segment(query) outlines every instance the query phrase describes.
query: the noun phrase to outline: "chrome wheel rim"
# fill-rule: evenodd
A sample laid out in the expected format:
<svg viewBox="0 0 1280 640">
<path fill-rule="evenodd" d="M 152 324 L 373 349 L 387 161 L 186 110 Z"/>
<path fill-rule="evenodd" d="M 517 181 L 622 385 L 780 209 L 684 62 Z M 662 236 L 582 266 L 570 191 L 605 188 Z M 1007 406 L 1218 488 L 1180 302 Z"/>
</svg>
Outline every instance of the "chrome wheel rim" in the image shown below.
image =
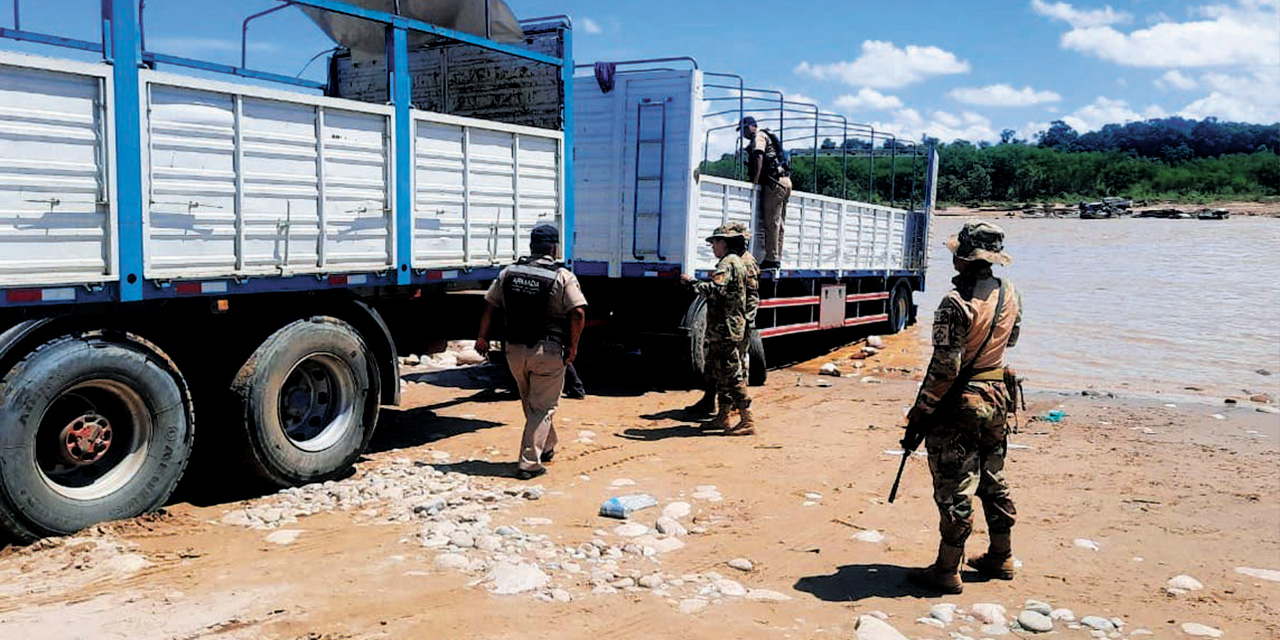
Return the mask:
<svg viewBox="0 0 1280 640">
<path fill-rule="evenodd" d="M 311 354 L 296 364 L 287 376 L 279 394 L 279 418 L 284 434 L 291 444 L 304 451 L 317 452 L 331 447 L 343 439 L 357 424 L 359 420 L 355 399 L 356 377 L 348 363 L 330 354 Z"/>
<path fill-rule="evenodd" d="M 99 379 L 79 383 L 59 393 L 46 409 L 38 426 L 35 453 L 35 464 L 46 485 L 57 494 L 70 499 L 84 501 L 99 499 L 118 491 L 133 482 L 147 459 L 154 424 L 151 410 L 138 392 L 121 381 Z"/>
</svg>

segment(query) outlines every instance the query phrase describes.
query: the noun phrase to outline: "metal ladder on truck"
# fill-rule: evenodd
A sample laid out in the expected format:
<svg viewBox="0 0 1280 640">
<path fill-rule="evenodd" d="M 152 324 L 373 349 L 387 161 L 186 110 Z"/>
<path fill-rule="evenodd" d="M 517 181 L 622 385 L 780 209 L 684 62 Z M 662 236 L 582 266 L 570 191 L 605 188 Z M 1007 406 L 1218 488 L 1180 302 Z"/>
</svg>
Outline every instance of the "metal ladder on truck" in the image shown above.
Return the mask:
<svg viewBox="0 0 1280 640">
<path fill-rule="evenodd" d="M 648 254 L 656 255 L 658 261 L 666 261 L 662 251 L 663 207 L 665 179 L 666 101 L 654 102 L 645 97 L 637 106 L 637 115 L 634 190 L 633 203 L 632 256 L 639 260 L 645 260 Z M 652 248 L 639 246 L 640 221 L 642 217 L 646 219 L 653 218 L 656 231 Z M 646 200 L 644 207 L 641 203 L 642 184 L 649 186 L 656 185 L 656 195 Z M 652 126 L 646 130 L 646 111 L 657 118 L 658 137 L 651 137 Z M 645 153 L 647 145 L 650 149 L 657 145 L 656 159 L 651 153 Z M 644 193 L 649 193 L 650 189 L 644 189 Z"/>
</svg>

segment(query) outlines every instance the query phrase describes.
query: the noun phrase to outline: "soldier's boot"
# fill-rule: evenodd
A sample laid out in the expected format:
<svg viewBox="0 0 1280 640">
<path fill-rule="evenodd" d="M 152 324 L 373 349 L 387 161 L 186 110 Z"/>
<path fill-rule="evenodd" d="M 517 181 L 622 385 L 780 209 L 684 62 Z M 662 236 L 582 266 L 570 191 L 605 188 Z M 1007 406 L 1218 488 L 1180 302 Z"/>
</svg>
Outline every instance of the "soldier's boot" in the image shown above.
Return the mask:
<svg viewBox="0 0 1280 640">
<path fill-rule="evenodd" d="M 703 430 L 721 430 L 726 431 L 730 428 L 731 408 L 728 403 L 720 403 L 719 410 L 711 420 L 702 424 L 700 428 Z"/>
<path fill-rule="evenodd" d="M 916 585 L 947 594 L 960 594 L 963 590 L 963 584 L 960 575 L 960 566 L 963 560 L 963 547 L 954 547 L 940 542 L 937 559 L 934 564 L 928 567 L 911 570 L 908 574 L 909 581 Z"/>
<path fill-rule="evenodd" d="M 1015 571 L 1011 548 L 1011 533 L 991 534 L 989 549 L 984 555 L 967 560 L 967 565 L 984 575 L 995 579 L 1010 580 L 1014 579 Z"/>
<path fill-rule="evenodd" d="M 740 421 L 735 425 L 725 431 L 725 435 L 738 436 L 754 435 L 756 432 L 754 419 L 750 409 L 744 407 L 739 410 L 740 416 Z"/>
<path fill-rule="evenodd" d="M 716 410 L 716 399 L 714 391 L 707 391 L 697 402 L 684 408 L 685 412 L 702 415 L 710 414 Z"/>
</svg>

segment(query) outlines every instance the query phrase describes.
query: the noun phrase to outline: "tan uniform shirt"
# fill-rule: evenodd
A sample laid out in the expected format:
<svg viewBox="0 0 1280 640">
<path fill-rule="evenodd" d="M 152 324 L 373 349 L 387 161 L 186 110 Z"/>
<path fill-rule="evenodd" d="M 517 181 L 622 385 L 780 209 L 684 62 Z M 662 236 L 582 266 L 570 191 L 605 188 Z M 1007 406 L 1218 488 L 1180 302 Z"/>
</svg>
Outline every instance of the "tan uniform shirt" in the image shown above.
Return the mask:
<svg viewBox="0 0 1280 640">
<path fill-rule="evenodd" d="M 1004 282 L 1005 296 L 1001 314 L 989 341 L 981 353 L 977 353 L 990 331 L 998 300 L 1001 281 L 995 278 L 989 268 L 974 274 L 958 276 L 952 280 L 955 288 L 944 297 L 935 315 L 932 330 L 933 356 L 916 401 L 916 410 L 930 415 L 954 385 L 962 372 L 974 373 L 1003 367 L 1006 348 L 1015 346 L 1019 337 L 1022 312 L 1021 296 L 1008 281 Z"/>
<path fill-rule="evenodd" d="M 586 306 L 587 302 L 582 292 L 579 281 L 573 273 L 567 269 L 561 267 L 556 273 L 550 296 L 548 314 L 555 319 L 564 319 L 572 309 Z M 492 283 L 485 296 L 490 305 L 503 309 L 503 286 L 504 280 L 510 273 L 505 268 Z M 555 260 L 547 256 L 543 256 L 533 261 L 532 264 L 545 265 L 554 264 Z"/>
</svg>

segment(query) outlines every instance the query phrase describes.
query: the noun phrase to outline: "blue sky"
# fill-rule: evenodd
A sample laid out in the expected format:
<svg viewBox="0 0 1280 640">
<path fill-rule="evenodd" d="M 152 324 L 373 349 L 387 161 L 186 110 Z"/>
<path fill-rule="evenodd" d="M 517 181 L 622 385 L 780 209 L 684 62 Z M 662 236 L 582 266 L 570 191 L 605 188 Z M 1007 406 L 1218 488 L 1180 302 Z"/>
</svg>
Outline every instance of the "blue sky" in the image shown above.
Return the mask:
<svg viewBox="0 0 1280 640">
<path fill-rule="evenodd" d="M 1083 132 L 1108 123 L 1170 115 L 1264 122 L 1280 122 L 1280 0 L 1122 0 L 1108 4 L 1090 1 L 1005 0 L 862 2 L 829 0 L 785 1 L 738 0 L 611 2 L 596 0 L 507 0 L 518 17 L 568 13 L 575 21 L 575 56 L 579 62 L 691 55 L 707 69 L 740 73 L 756 86 L 773 88 L 911 138 L 926 133 L 945 139 L 991 140 L 1008 127 L 1027 137 L 1062 118 Z M 146 18 L 150 50 L 238 64 L 240 20 L 250 13 L 276 5 L 272 0 L 148 0 Z M 290 9 L 256 23 L 251 29 L 250 66 L 295 75 L 310 56 L 332 45 L 298 11 Z M 97 0 L 27 0 L 23 5 L 23 28 L 96 40 Z M 324 66 L 317 62 L 307 75 L 318 78 Z"/>
</svg>

